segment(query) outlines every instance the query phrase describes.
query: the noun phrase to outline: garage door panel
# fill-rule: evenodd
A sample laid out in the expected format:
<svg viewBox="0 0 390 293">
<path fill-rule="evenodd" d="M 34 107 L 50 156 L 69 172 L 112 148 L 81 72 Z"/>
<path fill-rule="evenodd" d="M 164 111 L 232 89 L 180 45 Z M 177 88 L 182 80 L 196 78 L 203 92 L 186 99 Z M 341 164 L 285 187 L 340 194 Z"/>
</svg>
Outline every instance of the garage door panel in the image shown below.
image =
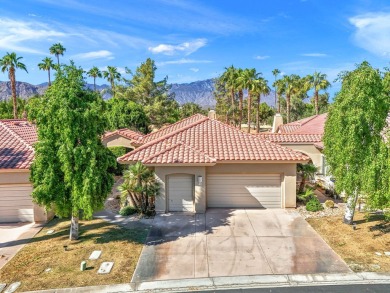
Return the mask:
<svg viewBox="0 0 390 293">
<path fill-rule="evenodd" d="M 281 180 L 279 174 L 222 174 L 214 174 L 207 177 L 207 201 L 208 207 L 237 208 L 281 208 Z"/>
<path fill-rule="evenodd" d="M 169 211 L 193 212 L 193 200 L 194 186 L 193 175 L 181 174 L 177 174 L 168 176 L 168 207 Z"/>
<path fill-rule="evenodd" d="M 34 211 L 33 204 L 31 196 L 32 190 L 32 186 L 20 185 L 4 185 L 0 187 L 0 222 L 34 222 Z"/>
</svg>

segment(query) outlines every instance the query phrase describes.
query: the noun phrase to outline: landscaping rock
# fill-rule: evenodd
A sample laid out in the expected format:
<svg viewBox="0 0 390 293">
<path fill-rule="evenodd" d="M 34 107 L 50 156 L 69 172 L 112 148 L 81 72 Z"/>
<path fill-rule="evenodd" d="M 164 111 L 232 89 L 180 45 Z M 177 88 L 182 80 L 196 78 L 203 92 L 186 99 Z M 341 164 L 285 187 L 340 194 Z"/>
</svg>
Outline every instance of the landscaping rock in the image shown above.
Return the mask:
<svg viewBox="0 0 390 293">
<path fill-rule="evenodd" d="M 114 264 L 114 262 L 103 262 L 100 267 L 98 271 L 98 274 L 106 274 L 110 273 L 111 270 Z"/>
<path fill-rule="evenodd" d="M 369 267 L 370 270 L 373 271 L 377 271 L 382 267 L 379 265 L 375 264 L 371 264 Z"/>
<path fill-rule="evenodd" d="M 325 206 L 325 209 L 317 212 L 311 212 L 307 211 L 305 205 L 301 205 L 296 208 L 297 212 L 304 218 L 320 218 L 332 216 L 340 216 L 344 215 L 345 211 L 345 203 L 337 203 L 334 208 L 326 208 Z"/>
<path fill-rule="evenodd" d="M 97 260 L 101 255 L 102 251 L 98 250 L 96 250 L 92 252 L 89 258 L 89 260 Z"/>
<path fill-rule="evenodd" d="M 50 235 L 54 233 L 56 231 L 54 230 L 48 230 L 46 234 Z"/>
<path fill-rule="evenodd" d="M 6 286 L 6 284 L 0 284 L 0 292 L 2 292 L 2 291 Z"/>
<path fill-rule="evenodd" d="M 53 269 L 50 268 L 48 268 L 44 270 L 46 271 L 44 272 L 49 272 Z"/>
<path fill-rule="evenodd" d="M 21 282 L 15 282 L 10 285 L 9 286 L 4 292 L 5 293 L 12 293 L 16 291 L 21 284 Z"/>
<path fill-rule="evenodd" d="M 390 256 L 390 252 L 385 252 L 383 253 L 387 256 Z"/>
<path fill-rule="evenodd" d="M 378 256 L 382 256 L 382 253 L 378 252 L 376 252 L 374 253 Z"/>
</svg>

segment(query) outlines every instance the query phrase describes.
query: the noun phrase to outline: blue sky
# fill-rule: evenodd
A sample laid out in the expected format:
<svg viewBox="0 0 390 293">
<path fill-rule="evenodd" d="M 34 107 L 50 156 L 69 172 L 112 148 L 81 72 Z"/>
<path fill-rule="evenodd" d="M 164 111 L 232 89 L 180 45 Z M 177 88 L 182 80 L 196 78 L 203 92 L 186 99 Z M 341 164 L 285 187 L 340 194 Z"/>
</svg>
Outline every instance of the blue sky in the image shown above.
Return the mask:
<svg viewBox="0 0 390 293">
<path fill-rule="evenodd" d="M 390 57 L 390 2 L 380 0 L 313 0 L 233 1 L 149 0 L 139 1 L 101 0 L 87 1 L 65 0 L 0 0 L 0 57 L 7 52 L 15 51 L 27 66 L 29 74 L 17 71 L 17 79 L 35 84 L 47 81 L 47 73 L 38 70 L 37 65 L 44 57 L 49 56 L 48 48 L 54 43 L 61 42 L 67 50 L 61 61 L 66 63 L 71 59 L 86 70 L 94 66 L 104 69 L 106 65 L 117 66 L 123 73 L 125 65 L 133 70 L 149 56 L 156 61 L 158 79 L 168 75 L 169 82 L 189 82 L 216 77 L 228 66 L 255 68 L 271 82 L 273 78 L 271 71 L 277 67 L 284 75 L 293 73 L 304 75 L 319 71 L 326 73 L 332 82 L 340 71 L 353 69 L 355 64 L 367 59 L 374 67 L 383 68 L 389 65 Z M 333 84 L 331 94 L 339 89 L 340 84 Z M 7 80 L 7 74 L 0 74 L 0 80 Z M 99 80 L 99 85 L 105 81 Z"/>
</svg>

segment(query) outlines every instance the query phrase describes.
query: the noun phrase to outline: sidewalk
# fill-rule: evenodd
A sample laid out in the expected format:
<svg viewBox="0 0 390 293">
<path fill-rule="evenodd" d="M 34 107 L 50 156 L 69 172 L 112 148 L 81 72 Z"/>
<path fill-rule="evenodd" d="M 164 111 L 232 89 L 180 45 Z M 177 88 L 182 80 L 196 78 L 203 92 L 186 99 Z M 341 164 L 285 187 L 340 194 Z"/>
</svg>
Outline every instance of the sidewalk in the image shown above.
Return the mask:
<svg viewBox="0 0 390 293">
<path fill-rule="evenodd" d="M 390 284 L 390 273 L 382 274 L 366 272 L 360 273 L 336 274 L 319 274 L 297 275 L 265 275 L 249 276 L 227 277 L 200 278 L 196 279 L 171 280 L 147 282 L 123 284 L 100 286 L 72 288 L 56 289 L 37 291 L 29 291 L 28 293 L 40 292 L 55 293 L 83 293 L 88 292 L 103 293 L 138 292 L 146 291 L 161 292 L 167 291 L 172 292 L 176 292 L 204 290 L 214 290 L 232 288 L 256 288 L 279 287 L 306 286 L 344 285 L 357 284 Z"/>
</svg>

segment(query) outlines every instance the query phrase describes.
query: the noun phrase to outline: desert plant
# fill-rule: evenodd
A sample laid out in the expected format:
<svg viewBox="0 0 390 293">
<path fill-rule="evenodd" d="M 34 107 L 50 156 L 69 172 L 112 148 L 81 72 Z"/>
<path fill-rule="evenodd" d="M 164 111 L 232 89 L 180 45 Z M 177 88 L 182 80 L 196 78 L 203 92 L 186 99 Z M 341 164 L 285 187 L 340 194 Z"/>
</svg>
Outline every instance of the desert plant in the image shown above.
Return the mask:
<svg viewBox="0 0 390 293">
<path fill-rule="evenodd" d="M 129 216 L 134 214 L 138 212 L 137 209 L 131 206 L 126 206 L 122 208 L 119 212 L 120 215 L 125 216 Z"/>
<path fill-rule="evenodd" d="M 316 197 L 312 198 L 306 203 L 306 209 L 307 211 L 316 212 L 324 209 L 322 205 Z"/>
<path fill-rule="evenodd" d="M 329 208 L 334 208 L 334 201 L 330 200 L 326 200 L 325 202 L 325 206 Z"/>
<path fill-rule="evenodd" d="M 310 164 L 298 164 L 297 167 L 297 171 L 301 173 L 301 178 L 302 176 L 301 182 L 299 186 L 299 193 L 301 193 L 304 191 L 305 183 L 306 185 L 306 180 L 309 179 L 313 178 L 316 172 L 317 172 L 317 168 L 314 164 L 308 163 Z"/>
<path fill-rule="evenodd" d="M 315 198 L 315 196 L 314 192 L 311 188 L 307 188 L 305 192 L 300 193 L 297 195 L 297 199 L 298 201 L 306 204 L 307 202 L 313 198 Z"/>
</svg>

